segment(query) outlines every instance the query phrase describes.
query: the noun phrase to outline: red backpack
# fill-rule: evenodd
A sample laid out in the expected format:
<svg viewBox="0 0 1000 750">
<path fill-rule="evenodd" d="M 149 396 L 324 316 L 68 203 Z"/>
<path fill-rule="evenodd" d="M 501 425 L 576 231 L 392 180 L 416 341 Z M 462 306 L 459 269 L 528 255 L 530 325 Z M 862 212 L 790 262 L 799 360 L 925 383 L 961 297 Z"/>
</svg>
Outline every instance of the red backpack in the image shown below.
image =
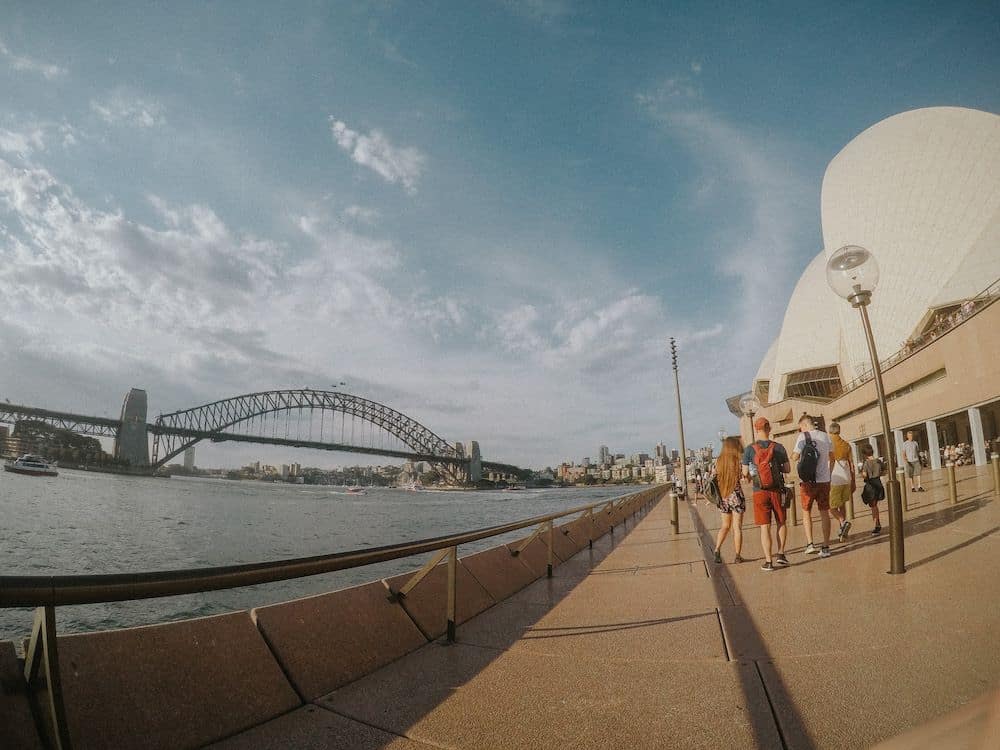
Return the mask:
<svg viewBox="0 0 1000 750">
<path fill-rule="evenodd" d="M 784 489 L 784 482 L 779 463 L 775 454 L 775 442 L 771 441 L 766 448 L 759 446 L 755 441 L 752 445 L 754 453 L 754 463 L 757 469 L 757 475 L 760 489 L 769 490 Z"/>
</svg>

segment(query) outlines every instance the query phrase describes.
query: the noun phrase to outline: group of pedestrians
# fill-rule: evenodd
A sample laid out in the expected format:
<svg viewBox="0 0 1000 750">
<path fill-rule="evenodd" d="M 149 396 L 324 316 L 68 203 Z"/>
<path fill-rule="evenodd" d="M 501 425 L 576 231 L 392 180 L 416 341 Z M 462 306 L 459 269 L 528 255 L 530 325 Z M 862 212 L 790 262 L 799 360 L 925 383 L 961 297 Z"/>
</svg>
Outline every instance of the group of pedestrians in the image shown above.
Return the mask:
<svg viewBox="0 0 1000 750">
<path fill-rule="evenodd" d="M 830 546 L 833 520 L 838 523 L 837 540 L 845 541 L 852 525 L 846 514 L 846 505 L 857 489 L 857 478 L 849 444 L 840 436 L 840 425 L 835 422 L 830 424 L 828 433 L 818 428 L 814 418 L 804 413 L 799 422 L 799 433 L 790 459 L 784 446 L 770 439 L 771 425 L 765 417 L 754 420 L 754 441 L 743 450 L 739 437 L 726 437 L 707 487 L 716 500 L 722 515 L 722 524 L 717 536 L 714 557 L 716 563 L 722 563 L 721 551 L 724 541 L 731 531 L 734 537 L 735 563 L 742 562 L 742 520 L 747 507 L 740 478 L 753 484 L 752 501 L 755 524 L 759 527 L 764 559 L 762 570 L 769 571 L 789 564 L 786 553 L 787 533 L 787 511 L 794 499 L 794 493 L 784 480 L 794 461 L 799 476 L 803 526 L 807 543 L 803 553 L 826 558 L 831 556 Z M 886 497 L 881 480 L 884 466 L 869 444 L 862 448 L 861 476 L 864 482 L 861 499 L 871 508 L 873 521 L 872 536 L 881 534 L 878 503 Z M 813 532 L 813 510 L 819 515 L 821 539 L 817 545 Z"/>
</svg>

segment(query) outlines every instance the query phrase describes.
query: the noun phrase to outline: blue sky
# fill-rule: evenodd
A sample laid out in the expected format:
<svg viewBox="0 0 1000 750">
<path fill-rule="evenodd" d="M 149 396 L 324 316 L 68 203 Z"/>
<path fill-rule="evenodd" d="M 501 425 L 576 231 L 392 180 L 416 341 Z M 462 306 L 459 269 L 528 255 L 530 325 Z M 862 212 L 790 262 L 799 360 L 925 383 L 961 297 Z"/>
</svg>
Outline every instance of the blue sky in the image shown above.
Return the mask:
<svg viewBox="0 0 1000 750">
<path fill-rule="evenodd" d="M 146 387 L 152 415 L 252 390 L 345 382 L 349 391 L 394 405 L 450 440 L 479 439 L 487 457 L 538 466 L 595 455 L 601 443 L 626 453 L 677 440 L 666 339 L 680 340 L 688 445 L 701 445 L 735 425 L 722 400 L 746 388 L 775 333 L 796 278 L 820 248 L 819 187 L 826 164 L 856 134 L 893 113 L 924 106 L 955 105 L 1000 112 L 1000 9 L 995 3 L 621 4 L 536 0 L 523 2 L 423 3 L 7 3 L 0 33 L 0 288 L 6 311 L 0 321 L 0 395 L 13 401 L 97 413 L 115 413 L 128 386 Z M 277 454 L 244 445 L 208 447 L 198 463 L 229 463 Z"/>
</svg>

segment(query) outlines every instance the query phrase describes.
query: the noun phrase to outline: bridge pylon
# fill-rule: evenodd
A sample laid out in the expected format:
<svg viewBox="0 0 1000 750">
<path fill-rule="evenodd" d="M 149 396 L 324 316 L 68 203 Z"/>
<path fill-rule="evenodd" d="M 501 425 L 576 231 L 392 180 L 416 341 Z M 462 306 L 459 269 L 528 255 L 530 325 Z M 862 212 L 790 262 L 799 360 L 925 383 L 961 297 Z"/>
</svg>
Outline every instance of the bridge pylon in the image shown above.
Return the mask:
<svg viewBox="0 0 1000 750">
<path fill-rule="evenodd" d="M 125 397 L 121 411 L 120 426 L 117 432 L 114 443 L 114 456 L 118 459 L 128 462 L 132 467 L 149 467 L 149 451 L 147 429 L 147 395 L 144 389 L 132 388 Z"/>
</svg>

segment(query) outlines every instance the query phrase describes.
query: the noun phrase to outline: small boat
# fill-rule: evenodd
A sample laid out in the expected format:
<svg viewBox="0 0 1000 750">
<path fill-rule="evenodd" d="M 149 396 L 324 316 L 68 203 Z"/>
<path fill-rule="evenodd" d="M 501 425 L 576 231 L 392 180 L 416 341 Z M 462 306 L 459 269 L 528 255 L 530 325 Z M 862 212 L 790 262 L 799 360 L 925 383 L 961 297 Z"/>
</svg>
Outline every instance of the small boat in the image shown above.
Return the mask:
<svg viewBox="0 0 1000 750">
<path fill-rule="evenodd" d="M 25 454 L 15 460 L 9 460 L 4 463 L 4 470 L 10 472 L 33 476 L 58 476 L 55 462 L 50 462 L 41 457 L 30 454 Z"/>
<path fill-rule="evenodd" d="M 355 485 L 353 486 L 348 486 L 345 488 L 347 494 L 351 494 L 360 495 L 366 494 L 364 489 L 359 486 Z"/>
</svg>

